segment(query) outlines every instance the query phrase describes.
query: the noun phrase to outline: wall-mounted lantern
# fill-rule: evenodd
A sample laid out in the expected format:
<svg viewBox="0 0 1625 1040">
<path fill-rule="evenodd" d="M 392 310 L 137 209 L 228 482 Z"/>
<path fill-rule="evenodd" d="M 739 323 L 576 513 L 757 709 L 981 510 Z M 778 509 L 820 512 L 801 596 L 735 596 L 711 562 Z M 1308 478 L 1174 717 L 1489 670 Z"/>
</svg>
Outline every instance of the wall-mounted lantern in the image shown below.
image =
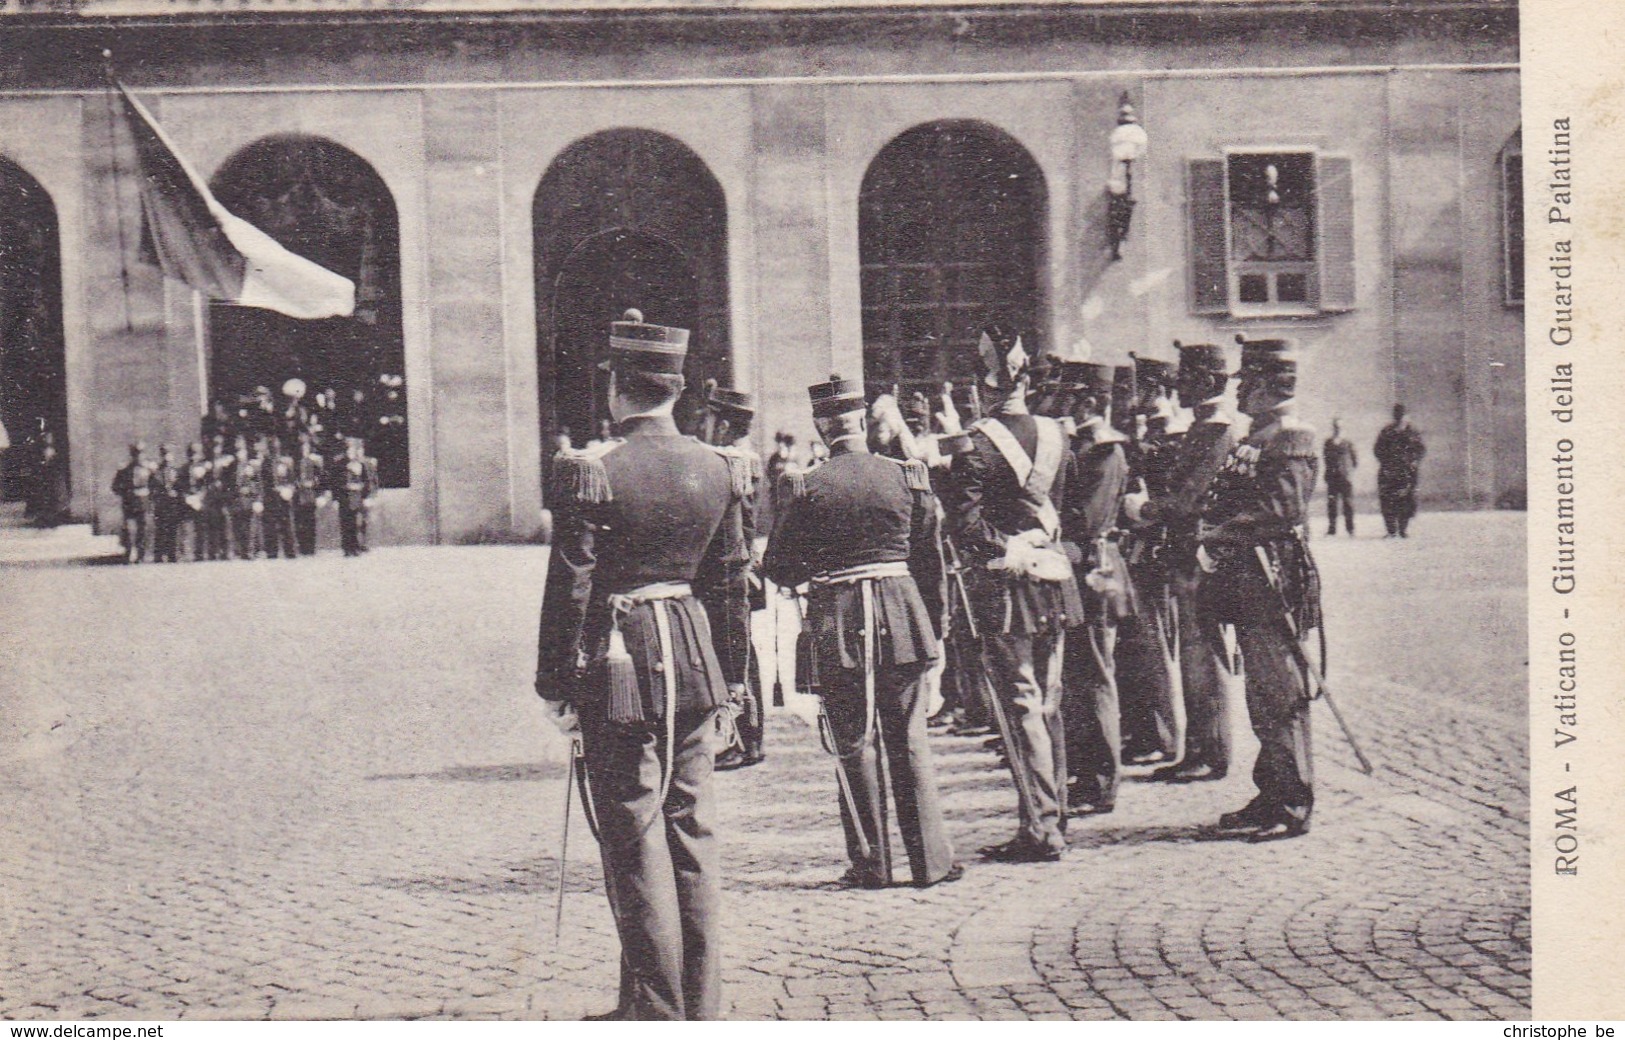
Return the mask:
<svg viewBox="0 0 1625 1040">
<path fill-rule="evenodd" d="M 1110 155 L 1110 172 L 1107 180 L 1108 206 L 1108 230 L 1112 260 L 1121 260 L 1121 244 L 1127 237 L 1135 204 L 1132 175 L 1133 164 L 1146 156 L 1149 136 L 1139 123 L 1127 92 L 1120 95 L 1117 125 L 1109 135 Z"/>
</svg>

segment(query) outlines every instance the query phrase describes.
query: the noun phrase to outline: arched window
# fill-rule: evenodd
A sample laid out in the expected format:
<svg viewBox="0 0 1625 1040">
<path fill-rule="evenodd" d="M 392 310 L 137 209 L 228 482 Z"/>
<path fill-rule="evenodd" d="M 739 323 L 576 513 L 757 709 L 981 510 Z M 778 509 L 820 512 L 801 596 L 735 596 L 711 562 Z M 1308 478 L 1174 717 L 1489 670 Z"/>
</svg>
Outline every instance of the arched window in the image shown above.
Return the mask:
<svg viewBox="0 0 1625 1040">
<path fill-rule="evenodd" d="M 41 521 L 53 522 L 68 508 L 68 445 L 65 348 L 63 327 L 59 232 L 55 206 L 43 187 L 21 167 L 0 156 L 0 417 L 12 446 L 0 455 L 0 502 L 26 501 L 29 512 Z M 54 458 L 45 451 L 47 441 L 55 447 Z"/>
<path fill-rule="evenodd" d="M 549 167 L 538 186 L 533 207 L 540 420 L 545 458 L 559 432 L 567 432 L 577 447 L 592 437 L 608 416 L 604 382 L 594 366 L 607 354 L 609 325 L 631 306 L 642 310 L 646 321 L 691 329 L 686 375 L 690 388 L 699 388 L 707 377 L 727 383 L 730 371 L 726 204 L 720 184 L 699 157 L 675 138 L 647 130 L 618 129 L 594 134 L 571 145 Z"/>
<path fill-rule="evenodd" d="M 280 136 L 258 141 L 231 156 L 210 183 L 223 206 L 262 230 L 291 251 L 356 282 L 356 309 L 353 316 L 303 321 L 265 310 L 218 303 L 210 305 L 211 396 L 232 406 L 262 386 L 276 395 L 290 377 L 306 383 L 310 407 L 320 392 L 331 389 L 337 397 L 329 423 L 346 435 L 364 437 L 368 453 L 378 458 L 380 479 L 385 487 L 408 487 L 410 468 L 397 209 L 387 186 L 365 160 L 330 140 L 303 136 Z"/>
<path fill-rule="evenodd" d="M 972 355 L 981 327 L 994 321 L 1021 331 L 1029 350 L 1037 351 L 1042 301 L 1041 277 L 1046 255 L 1046 190 L 1043 175 L 1028 152 L 1010 136 L 986 124 L 968 121 L 941 121 L 912 128 L 891 141 L 870 163 L 859 192 L 859 226 L 865 379 L 872 386 L 902 385 L 924 389 L 973 372 Z"/>
</svg>

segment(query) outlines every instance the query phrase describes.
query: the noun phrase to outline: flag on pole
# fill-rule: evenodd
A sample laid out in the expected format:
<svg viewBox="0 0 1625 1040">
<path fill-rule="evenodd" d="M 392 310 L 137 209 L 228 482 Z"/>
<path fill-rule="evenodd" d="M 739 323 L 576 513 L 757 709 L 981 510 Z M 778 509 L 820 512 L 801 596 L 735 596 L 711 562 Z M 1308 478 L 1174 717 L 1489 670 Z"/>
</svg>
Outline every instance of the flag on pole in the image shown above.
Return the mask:
<svg viewBox="0 0 1625 1040">
<path fill-rule="evenodd" d="M 114 85 L 121 100 L 120 114 L 136 146 L 144 235 L 164 272 L 214 300 L 272 310 L 295 318 L 310 319 L 352 315 L 355 303 L 355 284 L 346 278 L 286 249 L 264 232 L 226 210 L 212 195 L 202 177 L 181 157 L 145 107 L 115 80 Z"/>
</svg>

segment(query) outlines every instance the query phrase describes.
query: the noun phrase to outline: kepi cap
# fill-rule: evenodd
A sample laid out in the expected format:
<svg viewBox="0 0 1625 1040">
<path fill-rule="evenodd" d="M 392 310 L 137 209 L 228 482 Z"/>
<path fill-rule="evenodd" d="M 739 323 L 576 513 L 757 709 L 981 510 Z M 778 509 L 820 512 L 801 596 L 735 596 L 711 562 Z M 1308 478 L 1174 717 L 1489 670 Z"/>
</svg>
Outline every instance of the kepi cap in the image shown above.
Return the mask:
<svg viewBox="0 0 1625 1040">
<path fill-rule="evenodd" d="M 598 366 L 606 371 L 614 364 L 624 364 L 641 371 L 656 374 L 682 374 L 686 358 L 690 330 L 646 323 L 640 310 L 633 308 L 626 310 L 621 320 L 612 323 L 609 340 L 609 357 Z"/>
<path fill-rule="evenodd" d="M 809 385 L 808 392 L 814 418 L 825 418 L 865 409 L 864 383 L 859 379 L 847 379 L 833 373 L 828 381 Z"/>
</svg>

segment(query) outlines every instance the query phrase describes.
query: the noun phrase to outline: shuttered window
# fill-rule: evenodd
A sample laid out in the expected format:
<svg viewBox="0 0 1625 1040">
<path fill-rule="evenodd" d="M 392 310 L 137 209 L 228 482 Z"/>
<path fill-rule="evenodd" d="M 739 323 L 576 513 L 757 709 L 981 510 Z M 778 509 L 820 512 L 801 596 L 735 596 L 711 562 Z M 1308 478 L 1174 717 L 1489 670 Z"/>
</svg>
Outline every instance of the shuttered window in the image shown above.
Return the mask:
<svg viewBox="0 0 1625 1040">
<path fill-rule="evenodd" d="M 1351 160 L 1345 157 L 1321 155 L 1312 151 L 1236 151 L 1221 158 L 1190 159 L 1187 174 L 1190 251 L 1191 307 L 1194 313 L 1245 316 L 1306 314 L 1350 310 L 1355 304 Z"/>
<path fill-rule="evenodd" d="M 1523 180 L 1521 138 L 1521 129 L 1509 141 L 1499 157 L 1502 204 L 1503 284 L 1505 307 L 1522 307 L 1524 303 L 1524 281 Z"/>
</svg>

